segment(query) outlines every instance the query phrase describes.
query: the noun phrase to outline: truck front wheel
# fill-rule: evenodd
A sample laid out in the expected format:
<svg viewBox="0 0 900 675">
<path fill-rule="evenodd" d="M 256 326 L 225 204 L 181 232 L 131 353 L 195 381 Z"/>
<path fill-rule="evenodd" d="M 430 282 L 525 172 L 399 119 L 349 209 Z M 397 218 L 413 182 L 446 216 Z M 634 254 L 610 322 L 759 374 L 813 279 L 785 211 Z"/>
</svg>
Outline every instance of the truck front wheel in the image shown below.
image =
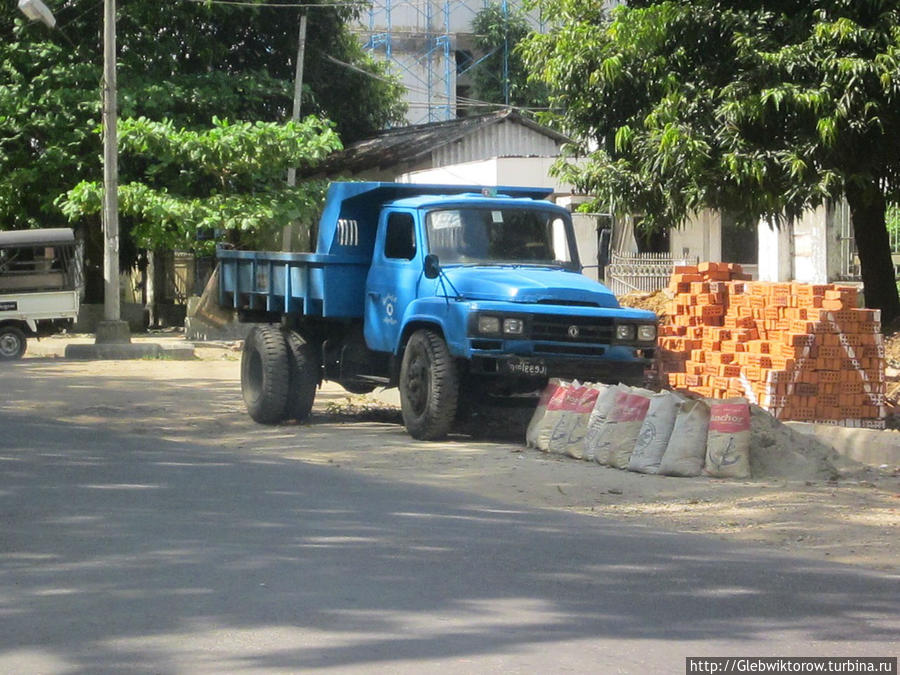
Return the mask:
<svg viewBox="0 0 900 675">
<path fill-rule="evenodd" d="M 276 424 L 283 420 L 286 412 L 290 379 L 289 362 L 285 340 L 280 329 L 274 326 L 253 327 L 244 342 L 241 364 L 241 382 L 242 394 L 249 414 L 255 421 L 265 424 Z"/>
<path fill-rule="evenodd" d="M 436 440 L 446 436 L 454 420 L 458 401 L 459 383 L 456 366 L 442 337 L 432 330 L 422 329 L 413 334 L 406 345 L 401 366 L 399 384 L 402 415 L 406 427 L 411 436 L 419 440 Z"/>
<path fill-rule="evenodd" d="M 27 340 L 24 332 L 16 326 L 10 325 L 0 327 L 0 360 L 13 360 L 21 358 L 26 351 Z"/>
<path fill-rule="evenodd" d="M 290 365 L 289 391 L 285 417 L 302 422 L 309 417 L 313 404 L 319 382 L 319 358 L 314 345 L 306 341 L 301 335 L 294 331 L 285 331 L 285 337 Z"/>
</svg>

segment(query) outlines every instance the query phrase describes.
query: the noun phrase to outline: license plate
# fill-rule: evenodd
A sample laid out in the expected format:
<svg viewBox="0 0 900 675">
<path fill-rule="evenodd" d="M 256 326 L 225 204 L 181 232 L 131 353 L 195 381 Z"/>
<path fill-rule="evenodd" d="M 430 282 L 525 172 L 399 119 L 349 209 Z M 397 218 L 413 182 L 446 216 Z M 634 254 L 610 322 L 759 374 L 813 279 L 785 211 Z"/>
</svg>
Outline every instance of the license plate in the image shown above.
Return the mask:
<svg viewBox="0 0 900 675">
<path fill-rule="evenodd" d="M 548 372 L 547 365 L 543 361 L 535 360 L 513 360 L 503 361 L 505 371 L 510 374 L 516 375 L 542 377 L 547 376 Z"/>
</svg>

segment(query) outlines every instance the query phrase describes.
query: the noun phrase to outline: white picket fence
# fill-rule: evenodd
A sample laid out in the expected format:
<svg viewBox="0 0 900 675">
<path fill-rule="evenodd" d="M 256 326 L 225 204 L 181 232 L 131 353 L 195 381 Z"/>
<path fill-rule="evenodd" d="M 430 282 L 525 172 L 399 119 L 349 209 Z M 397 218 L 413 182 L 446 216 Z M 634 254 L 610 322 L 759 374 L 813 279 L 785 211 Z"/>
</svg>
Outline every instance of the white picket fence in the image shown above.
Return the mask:
<svg viewBox="0 0 900 675">
<path fill-rule="evenodd" d="M 675 257 L 667 253 L 626 253 L 612 251 L 610 261 L 605 270 L 605 283 L 616 296 L 620 296 L 635 292 L 644 293 L 654 293 L 666 287 L 675 265 L 693 265 L 699 262 L 698 258 Z"/>
</svg>

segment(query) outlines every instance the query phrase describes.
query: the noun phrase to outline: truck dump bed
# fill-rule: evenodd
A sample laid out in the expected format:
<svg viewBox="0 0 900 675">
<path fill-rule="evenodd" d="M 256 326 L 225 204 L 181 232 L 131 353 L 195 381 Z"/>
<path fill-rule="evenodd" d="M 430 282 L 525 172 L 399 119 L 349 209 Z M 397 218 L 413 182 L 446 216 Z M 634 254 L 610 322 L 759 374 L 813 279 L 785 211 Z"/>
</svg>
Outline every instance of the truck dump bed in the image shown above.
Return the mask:
<svg viewBox="0 0 900 675">
<path fill-rule="evenodd" d="M 219 299 L 220 306 L 234 309 L 296 314 L 329 318 L 357 318 L 363 315 L 364 288 L 370 257 L 311 253 L 295 253 L 219 250 L 217 254 L 220 266 Z"/>
</svg>

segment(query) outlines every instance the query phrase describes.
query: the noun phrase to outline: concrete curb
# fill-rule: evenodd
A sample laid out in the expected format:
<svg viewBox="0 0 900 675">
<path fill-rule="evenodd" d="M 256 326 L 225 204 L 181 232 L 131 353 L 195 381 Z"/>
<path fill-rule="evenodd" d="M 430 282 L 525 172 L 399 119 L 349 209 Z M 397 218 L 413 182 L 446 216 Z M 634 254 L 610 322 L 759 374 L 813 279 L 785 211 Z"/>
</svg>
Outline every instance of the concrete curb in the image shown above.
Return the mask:
<svg viewBox="0 0 900 675">
<path fill-rule="evenodd" d="M 194 358 L 194 346 L 188 343 L 180 345 L 163 345 L 145 342 L 133 342 L 131 343 L 72 344 L 65 346 L 65 358 L 76 360 L 127 360 L 149 358 L 180 360 L 189 360 Z"/>
<path fill-rule="evenodd" d="M 180 338 L 175 339 L 167 337 L 147 336 L 133 337 L 130 343 L 96 343 L 94 337 L 85 335 L 67 339 L 56 337 L 47 338 L 40 340 L 29 339 L 26 357 L 51 358 L 63 358 L 75 360 L 129 360 L 149 358 L 172 360 L 190 360 L 196 358 L 195 345 Z"/>
<path fill-rule="evenodd" d="M 814 436 L 823 443 L 834 448 L 841 455 L 866 465 L 877 467 L 900 467 L 900 431 L 886 431 L 857 428 L 850 428 L 801 422 L 788 421 L 784 423 L 797 432 Z"/>
</svg>

